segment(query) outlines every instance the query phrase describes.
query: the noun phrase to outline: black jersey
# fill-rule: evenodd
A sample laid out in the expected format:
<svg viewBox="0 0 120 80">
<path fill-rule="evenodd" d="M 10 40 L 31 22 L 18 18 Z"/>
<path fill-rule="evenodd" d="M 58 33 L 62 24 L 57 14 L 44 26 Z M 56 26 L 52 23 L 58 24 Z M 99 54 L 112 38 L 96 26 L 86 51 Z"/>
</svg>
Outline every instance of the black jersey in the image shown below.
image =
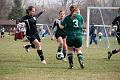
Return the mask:
<svg viewBox="0 0 120 80">
<path fill-rule="evenodd" d="M 120 32 L 120 16 L 116 17 L 112 23 L 113 25 L 117 25 L 117 32 Z"/>
<path fill-rule="evenodd" d="M 26 35 L 29 36 L 38 34 L 37 27 L 36 25 L 37 19 L 43 12 L 39 12 L 41 13 L 36 14 L 38 15 L 32 16 L 27 15 L 21 18 L 21 21 L 24 22 L 25 22 L 26 26 Z"/>
<path fill-rule="evenodd" d="M 56 28 L 55 34 L 61 35 L 65 35 L 65 30 L 60 28 L 58 22 L 57 24 L 55 20 L 52 28 L 52 29 Z M 59 20 L 62 22 L 62 20 L 60 18 Z"/>
</svg>

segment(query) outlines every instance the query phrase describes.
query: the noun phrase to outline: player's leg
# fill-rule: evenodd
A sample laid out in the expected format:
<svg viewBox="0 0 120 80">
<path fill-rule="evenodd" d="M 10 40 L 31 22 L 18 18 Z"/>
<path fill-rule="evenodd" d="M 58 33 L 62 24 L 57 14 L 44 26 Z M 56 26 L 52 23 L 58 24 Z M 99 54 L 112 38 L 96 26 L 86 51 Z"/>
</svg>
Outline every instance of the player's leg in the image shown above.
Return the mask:
<svg viewBox="0 0 120 80">
<path fill-rule="evenodd" d="M 74 54 L 73 49 L 72 47 L 68 47 L 68 54 L 67 55 L 69 63 L 69 68 L 72 69 L 73 67 L 73 52 Z"/>
<path fill-rule="evenodd" d="M 108 51 L 108 59 L 110 60 L 113 54 L 115 54 L 119 52 L 120 52 L 120 48 L 116 49 L 115 48 L 112 52 Z"/>
<path fill-rule="evenodd" d="M 25 45 L 23 47 L 27 50 L 25 51 L 29 52 L 29 48 L 33 45 L 30 44 Z"/>
<path fill-rule="evenodd" d="M 63 47 L 63 41 L 62 37 L 58 37 L 57 40 L 59 44 L 57 51 L 57 52 L 61 52 Z"/>
<path fill-rule="evenodd" d="M 81 68 L 83 69 L 84 67 L 83 58 L 83 54 L 81 50 L 81 48 L 76 48 L 76 49 L 78 60 L 79 63 Z"/>
<path fill-rule="evenodd" d="M 46 64 L 46 62 L 44 58 L 43 52 L 41 46 L 41 41 L 40 43 L 38 39 L 36 39 L 31 43 L 34 44 L 37 49 L 37 52 L 40 58 L 42 63 L 45 64 Z"/>
<path fill-rule="evenodd" d="M 94 35 L 93 38 L 94 43 L 97 45 L 96 35 Z"/>
<path fill-rule="evenodd" d="M 73 68 L 73 52 L 74 54 L 73 47 L 74 43 L 72 39 L 71 38 L 67 38 L 66 41 L 68 53 L 67 54 L 68 59 L 69 63 L 70 70 L 71 69 Z"/>
<path fill-rule="evenodd" d="M 91 35 L 90 35 L 90 46 L 92 43 L 93 36 Z"/>
<path fill-rule="evenodd" d="M 66 38 L 63 38 L 63 49 L 64 59 L 66 62 L 66 55 L 67 49 Z"/>
<path fill-rule="evenodd" d="M 99 40 L 101 41 L 102 40 L 102 36 L 99 36 Z"/>
<path fill-rule="evenodd" d="M 84 66 L 83 59 L 83 54 L 81 50 L 82 48 L 81 49 L 82 45 L 82 36 L 77 36 L 75 44 L 75 49 L 77 53 L 78 61 L 80 65 L 80 66 L 83 70 Z"/>
<path fill-rule="evenodd" d="M 5 34 L 3 31 L 3 37 L 4 39 L 4 34 Z"/>
</svg>

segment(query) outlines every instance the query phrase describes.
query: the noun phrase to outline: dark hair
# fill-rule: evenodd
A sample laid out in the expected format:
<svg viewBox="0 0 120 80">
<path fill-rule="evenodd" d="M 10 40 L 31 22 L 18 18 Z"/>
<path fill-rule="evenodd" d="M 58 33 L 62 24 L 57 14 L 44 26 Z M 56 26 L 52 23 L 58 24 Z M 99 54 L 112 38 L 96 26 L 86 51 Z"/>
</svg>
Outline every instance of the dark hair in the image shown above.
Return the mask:
<svg viewBox="0 0 120 80">
<path fill-rule="evenodd" d="M 29 6 L 26 10 L 26 14 L 30 14 L 28 13 L 35 7 L 33 6 Z"/>
<path fill-rule="evenodd" d="M 60 14 L 62 12 L 64 12 L 64 10 L 60 10 L 59 13 Z"/>
</svg>

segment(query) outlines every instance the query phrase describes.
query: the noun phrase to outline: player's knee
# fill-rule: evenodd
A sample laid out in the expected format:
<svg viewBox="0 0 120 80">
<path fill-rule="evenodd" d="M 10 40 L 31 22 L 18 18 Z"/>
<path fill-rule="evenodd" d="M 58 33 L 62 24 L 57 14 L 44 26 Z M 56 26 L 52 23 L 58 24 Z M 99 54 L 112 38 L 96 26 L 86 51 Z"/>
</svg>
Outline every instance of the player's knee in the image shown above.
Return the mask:
<svg viewBox="0 0 120 80">
<path fill-rule="evenodd" d="M 35 44 L 36 49 L 37 48 L 41 47 L 40 43 L 38 42 L 36 43 Z"/>
<path fill-rule="evenodd" d="M 74 53 L 73 48 L 68 48 L 68 53 Z"/>
<path fill-rule="evenodd" d="M 78 53 L 82 53 L 81 49 L 79 48 L 77 48 L 76 51 Z"/>
</svg>

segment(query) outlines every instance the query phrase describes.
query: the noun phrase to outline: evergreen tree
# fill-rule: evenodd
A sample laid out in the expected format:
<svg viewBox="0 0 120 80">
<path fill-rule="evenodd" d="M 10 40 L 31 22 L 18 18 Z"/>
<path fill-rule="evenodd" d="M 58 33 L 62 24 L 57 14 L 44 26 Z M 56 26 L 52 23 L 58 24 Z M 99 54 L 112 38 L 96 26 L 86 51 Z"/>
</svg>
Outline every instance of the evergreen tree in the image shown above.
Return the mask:
<svg viewBox="0 0 120 80">
<path fill-rule="evenodd" d="M 9 19 L 15 19 L 15 20 L 22 17 L 24 14 L 24 10 L 23 9 L 21 0 L 14 0 L 14 6 L 13 6 L 11 11 L 9 15 L 8 16 Z"/>
</svg>

